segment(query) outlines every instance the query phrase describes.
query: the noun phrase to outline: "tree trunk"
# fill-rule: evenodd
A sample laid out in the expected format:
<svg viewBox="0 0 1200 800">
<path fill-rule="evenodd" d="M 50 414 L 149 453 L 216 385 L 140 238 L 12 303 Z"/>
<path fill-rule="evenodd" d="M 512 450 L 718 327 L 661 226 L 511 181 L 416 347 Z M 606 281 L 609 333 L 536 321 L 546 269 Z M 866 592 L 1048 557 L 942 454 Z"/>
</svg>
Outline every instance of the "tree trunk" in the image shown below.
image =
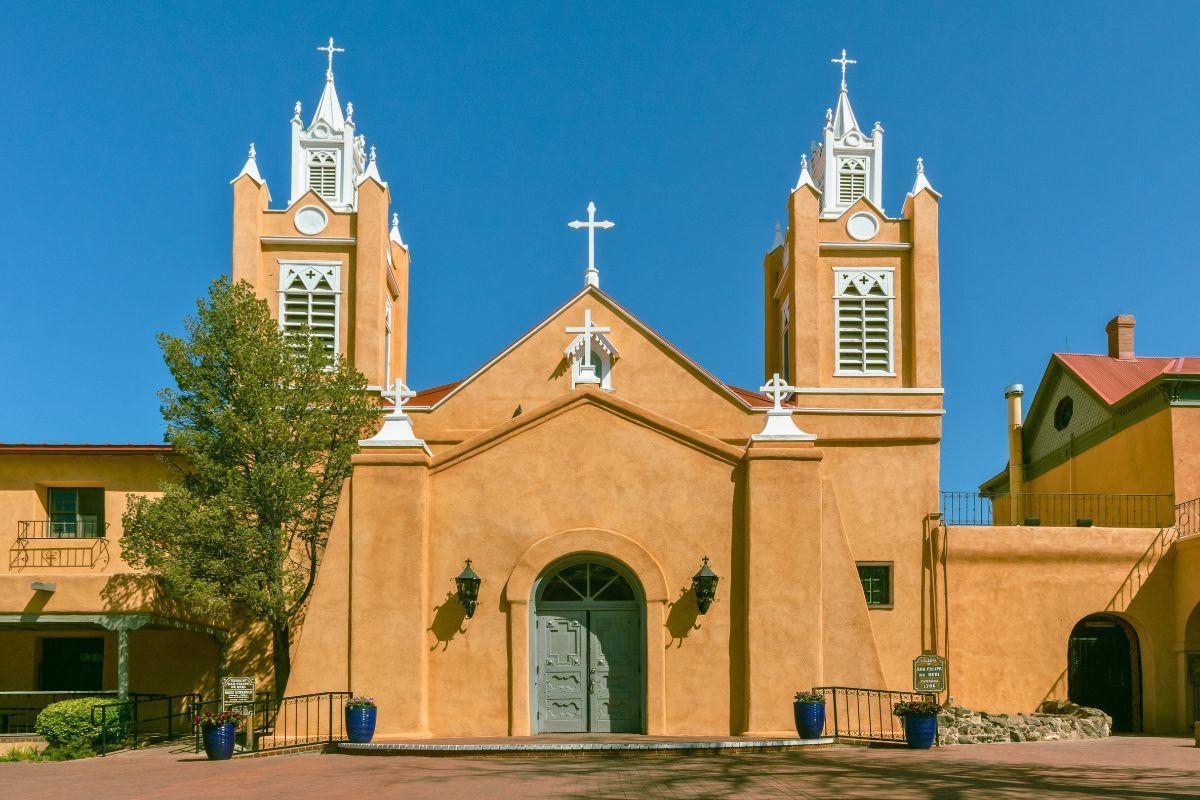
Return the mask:
<svg viewBox="0 0 1200 800">
<path fill-rule="evenodd" d="M 290 674 L 290 624 L 286 621 L 279 621 L 271 620 L 271 626 L 273 639 L 272 646 L 272 652 L 275 688 L 275 695 L 277 699 L 285 696 L 286 689 Z"/>
</svg>

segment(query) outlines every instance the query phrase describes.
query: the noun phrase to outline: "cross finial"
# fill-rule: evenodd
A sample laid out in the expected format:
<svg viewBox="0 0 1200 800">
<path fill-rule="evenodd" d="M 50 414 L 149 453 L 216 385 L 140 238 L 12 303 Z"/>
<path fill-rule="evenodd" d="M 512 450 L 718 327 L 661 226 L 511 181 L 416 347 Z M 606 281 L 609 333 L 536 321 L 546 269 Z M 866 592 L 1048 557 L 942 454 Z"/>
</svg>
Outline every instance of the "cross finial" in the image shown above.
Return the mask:
<svg viewBox="0 0 1200 800">
<path fill-rule="evenodd" d="M 376 149 L 374 145 L 370 146 L 369 161 L 376 161 Z"/>
<path fill-rule="evenodd" d="M 782 401 L 788 397 L 795 391 L 795 387 L 790 385 L 782 379 L 779 373 L 775 373 L 772 379 L 759 389 L 768 396 L 773 399 L 774 405 L 773 410 L 777 412 L 782 411 Z"/>
<path fill-rule="evenodd" d="M 839 58 L 831 59 L 831 63 L 836 63 L 841 65 L 841 88 L 843 91 L 847 89 L 846 78 L 846 66 L 852 64 L 856 64 L 858 61 L 847 58 L 847 51 L 843 48 L 841 52 L 841 57 Z"/>
<path fill-rule="evenodd" d="M 924 164 L 923 157 L 917 157 L 917 173 L 924 173 Z"/>
<path fill-rule="evenodd" d="M 589 261 L 587 270 L 585 274 L 585 285 L 599 287 L 599 273 L 595 263 L 595 229 L 609 229 L 615 226 L 614 222 L 605 220 L 597 221 L 595 217 L 596 207 L 595 203 L 590 201 L 587 207 L 588 213 L 588 218 L 587 222 L 577 220 L 567 223 L 573 229 L 588 228 L 588 255 Z"/>
<path fill-rule="evenodd" d="M 249 148 L 248 158 L 253 159 L 256 157 L 255 143 L 251 142 Z"/>
<path fill-rule="evenodd" d="M 392 216 L 392 228 L 398 228 L 398 212 L 394 212 Z"/>
<path fill-rule="evenodd" d="M 301 111 L 302 106 L 300 101 L 296 101 L 294 108 L 294 119 L 298 121 L 300 119 Z"/>
<path fill-rule="evenodd" d="M 408 388 L 400 379 L 396 379 L 392 388 L 381 392 L 381 396 L 392 399 L 394 404 L 393 415 L 404 416 L 403 406 L 408 400 L 416 396 L 416 393 Z"/>
<path fill-rule="evenodd" d="M 345 53 L 344 48 L 338 48 L 334 47 L 334 39 L 330 36 L 327 46 L 317 47 L 318 51 L 326 52 L 328 56 L 327 79 L 332 80 L 333 75 L 332 66 L 332 62 L 334 53 Z"/>
</svg>

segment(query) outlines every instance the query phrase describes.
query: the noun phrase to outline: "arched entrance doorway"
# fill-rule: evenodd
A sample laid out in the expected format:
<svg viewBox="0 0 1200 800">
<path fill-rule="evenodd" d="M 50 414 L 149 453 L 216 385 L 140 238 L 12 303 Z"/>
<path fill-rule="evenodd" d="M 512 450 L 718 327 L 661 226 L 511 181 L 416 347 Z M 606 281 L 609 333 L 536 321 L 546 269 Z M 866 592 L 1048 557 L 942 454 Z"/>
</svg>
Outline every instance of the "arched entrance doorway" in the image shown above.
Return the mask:
<svg viewBox="0 0 1200 800">
<path fill-rule="evenodd" d="M 637 581 L 621 566 L 594 556 L 561 561 L 547 570 L 536 586 L 533 613 L 534 639 L 531 696 L 534 701 L 534 730 L 540 733 L 563 732 L 605 732 L 638 733 L 643 732 L 644 638 L 642 630 L 645 617 L 643 596 Z"/>
<path fill-rule="evenodd" d="M 1140 732 L 1142 724 L 1140 648 L 1137 635 L 1130 624 L 1116 615 L 1096 614 L 1082 619 L 1071 632 L 1068 648 L 1068 697 L 1074 703 L 1103 710 L 1113 718 L 1113 732 Z"/>
</svg>

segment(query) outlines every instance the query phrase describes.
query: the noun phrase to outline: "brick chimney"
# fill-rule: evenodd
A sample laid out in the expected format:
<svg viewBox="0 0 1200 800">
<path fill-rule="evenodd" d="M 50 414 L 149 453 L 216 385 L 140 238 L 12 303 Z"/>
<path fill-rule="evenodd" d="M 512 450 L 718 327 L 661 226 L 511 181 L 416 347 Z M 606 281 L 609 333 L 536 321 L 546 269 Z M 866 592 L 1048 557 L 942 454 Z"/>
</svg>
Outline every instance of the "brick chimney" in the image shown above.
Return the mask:
<svg viewBox="0 0 1200 800">
<path fill-rule="evenodd" d="M 1108 337 L 1108 357 L 1123 360 L 1135 360 L 1134 345 L 1134 334 L 1135 316 L 1122 314 L 1115 317 L 1107 323 L 1106 330 Z"/>
</svg>

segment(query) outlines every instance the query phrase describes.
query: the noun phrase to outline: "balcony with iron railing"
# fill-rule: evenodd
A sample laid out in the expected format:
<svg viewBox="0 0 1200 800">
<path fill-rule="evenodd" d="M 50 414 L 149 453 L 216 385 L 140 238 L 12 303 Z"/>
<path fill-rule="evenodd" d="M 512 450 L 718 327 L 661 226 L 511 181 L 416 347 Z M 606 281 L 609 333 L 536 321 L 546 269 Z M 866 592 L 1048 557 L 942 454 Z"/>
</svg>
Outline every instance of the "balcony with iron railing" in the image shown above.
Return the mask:
<svg viewBox="0 0 1200 800">
<path fill-rule="evenodd" d="M 108 524 L 93 516 L 80 516 L 70 520 L 22 520 L 17 522 L 17 537 L 9 552 L 9 569 L 19 572 L 28 569 L 86 569 L 106 566 L 110 560 L 107 535 Z"/>
<path fill-rule="evenodd" d="M 1167 528 L 1176 525 L 1177 508 L 1172 495 L 1164 494 L 1040 493 L 1018 494 L 993 494 L 969 492 L 941 492 L 941 510 L 943 523 L 953 526 L 996 526 L 1003 525 L 1061 527 Z"/>
</svg>

